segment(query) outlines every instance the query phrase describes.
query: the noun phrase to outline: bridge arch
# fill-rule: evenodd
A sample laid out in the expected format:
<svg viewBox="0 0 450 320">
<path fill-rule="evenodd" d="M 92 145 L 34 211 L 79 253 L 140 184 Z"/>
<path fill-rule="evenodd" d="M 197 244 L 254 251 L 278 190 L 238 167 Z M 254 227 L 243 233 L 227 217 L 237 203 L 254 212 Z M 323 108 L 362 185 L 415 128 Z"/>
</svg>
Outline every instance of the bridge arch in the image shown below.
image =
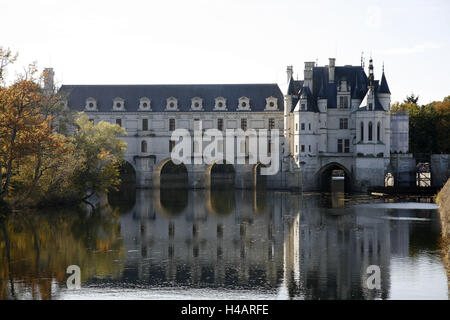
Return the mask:
<svg viewBox="0 0 450 320">
<path fill-rule="evenodd" d="M 351 190 L 352 184 L 352 175 L 350 171 L 343 165 L 337 162 L 332 162 L 325 165 L 318 171 L 317 176 L 318 174 L 319 183 L 321 191 L 330 191 L 331 185 L 331 179 L 333 170 L 340 170 L 344 171 L 345 187 L 345 191 L 348 192 Z"/>
<path fill-rule="evenodd" d="M 225 161 L 224 160 L 222 164 L 218 161 L 211 164 L 206 167 L 205 177 L 207 186 L 211 188 L 212 187 L 230 187 L 235 186 L 235 182 L 236 172 L 234 165 L 230 164 Z"/>
<path fill-rule="evenodd" d="M 186 167 L 183 163 L 177 165 L 173 162 L 171 158 L 166 158 L 159 163 L 153 171 L 152 175 L 153 185 L 154 188 L 168 188 L 172 189 L 181 188 L 188 188 L 188 171 Z"/>
</svg>

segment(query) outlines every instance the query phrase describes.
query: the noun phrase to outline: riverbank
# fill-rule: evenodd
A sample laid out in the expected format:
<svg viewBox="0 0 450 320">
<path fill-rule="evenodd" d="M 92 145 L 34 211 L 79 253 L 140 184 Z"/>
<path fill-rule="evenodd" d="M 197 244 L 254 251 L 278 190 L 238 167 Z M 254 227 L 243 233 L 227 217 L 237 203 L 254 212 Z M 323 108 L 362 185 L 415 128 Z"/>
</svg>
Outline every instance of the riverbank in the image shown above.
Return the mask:
<svg viewBox="0 0 450 320">
<path fill-rule="evenodd" d="M 438 194 L 436 198 L 436 202 L 439 206 L 440 217 L 442 228 L 442 253 L 444 264 L 446 265 L 449 289 L 450 289 L 450 178 Z"/>
</svg>

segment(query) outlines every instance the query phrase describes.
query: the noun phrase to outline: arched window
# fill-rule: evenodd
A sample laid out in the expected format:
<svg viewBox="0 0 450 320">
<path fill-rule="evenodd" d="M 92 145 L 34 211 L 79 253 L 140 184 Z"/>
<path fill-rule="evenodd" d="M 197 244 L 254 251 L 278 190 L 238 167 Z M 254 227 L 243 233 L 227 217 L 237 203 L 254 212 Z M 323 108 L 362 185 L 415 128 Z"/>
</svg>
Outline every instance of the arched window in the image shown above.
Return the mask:
<svg viewBox="0 0 450 320">
<path fill-rule="evenodd" d="M 147 143 L 144 139 L 144 141 L 141 141 L 141 151 L 142 153 L 146 153 L 147 151 Z"/>
<path fill-rule="evenodd" d="M 380 130 L 381 132 L 381 125 L 379 121 L 377 124 L 377 141 L 381 141 Z"/>
<path fill-rule="evenodd" d="M 368 127 L 368 140 L 371 141 L 373 140 L 373 127 L 372 122 L 369 122 Z"/>
<path fill-rule="evenodd" d="M 364 141 L 364 124 L 365 123 L 361 122 L 361 141 Z"/>
</svg>

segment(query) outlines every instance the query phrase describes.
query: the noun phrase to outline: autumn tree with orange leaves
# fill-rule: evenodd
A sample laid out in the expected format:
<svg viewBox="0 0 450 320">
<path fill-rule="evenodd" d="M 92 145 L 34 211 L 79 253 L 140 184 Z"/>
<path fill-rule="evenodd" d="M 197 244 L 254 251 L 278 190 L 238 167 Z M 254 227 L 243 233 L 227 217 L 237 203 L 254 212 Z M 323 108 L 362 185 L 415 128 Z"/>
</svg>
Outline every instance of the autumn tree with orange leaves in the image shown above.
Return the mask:
<svg viewBox="0 0 450 320">
<path fill-rule="evenodd" d="M 34 64 L 30 65 L 23 75 L 19 75 L 10 85 L 6 85 L 4 77 L 7 66 L 15 62 L 17 56 L 9 50 L 0 48 L 0 201 L 6 201 L 13 206 L 33 205 L 49 202 L 63 202 L 85 199 L 96 192 L 104 192 L 119 183 L 118 175 L 120 163 L 127 144 L 116 137 L 125 134 L 124 128 L 106 123 L 100 123 L 96 126 L 86 124 L 86 116 L 78 115 L 76 120 L 64 105 L 64 97 L 51 90 L 44 90 L 40 85 L 46 74 L 36 77 L 37 69 Z M 70 135 L 60 128 L 65 119 L 74 129 Z"/>
</svg>

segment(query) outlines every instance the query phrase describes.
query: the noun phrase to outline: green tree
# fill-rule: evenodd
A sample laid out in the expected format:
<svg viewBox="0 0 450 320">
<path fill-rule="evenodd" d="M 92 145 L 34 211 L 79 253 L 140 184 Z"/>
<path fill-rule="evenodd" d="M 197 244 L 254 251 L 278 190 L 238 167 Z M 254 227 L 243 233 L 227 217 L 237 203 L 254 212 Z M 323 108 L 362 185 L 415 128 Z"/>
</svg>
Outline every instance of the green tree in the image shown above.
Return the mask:
<svg viewBox="0 0 450 320">
<path fill-rule="evenodd" d="M 108 192 L 108 189 L 116 187 L 120 182 L 119 175 L 119 168 L 124 158 L 124 154 L 126 150 L 126 142 L 117 137 L 126 135 L 126 130 L 118 125 L 101 121 L 95 126 L 85 114 L 81 114 L 75 121 L 75 131 L 70 138 L 75 148 L 75 152 L 85 157 L 85 163 L 81 170 L 76 170 L 74 177 L 74 186 L 82 193 L 88 191 L 84 199 L 87 199 L 97 192 Z"/>
</svg>

